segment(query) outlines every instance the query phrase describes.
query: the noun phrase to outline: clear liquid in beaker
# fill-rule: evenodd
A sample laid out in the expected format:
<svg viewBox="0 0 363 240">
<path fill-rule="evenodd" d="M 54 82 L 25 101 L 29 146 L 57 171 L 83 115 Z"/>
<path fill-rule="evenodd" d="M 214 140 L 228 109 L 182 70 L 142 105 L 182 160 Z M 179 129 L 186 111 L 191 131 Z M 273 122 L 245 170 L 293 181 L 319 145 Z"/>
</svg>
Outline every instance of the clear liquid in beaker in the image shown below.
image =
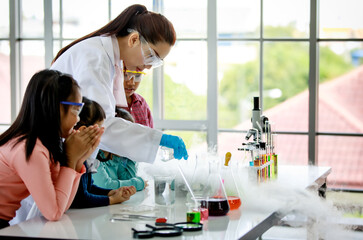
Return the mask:
<svg viewBox="0 0 363 240">
<path fill-rule="evenodd" d="M 171 205 L 175 203 L 175 176 L 154 176 L 154 183 L 155 199 L 155 203 L 161 205 Z"/>
</svg>

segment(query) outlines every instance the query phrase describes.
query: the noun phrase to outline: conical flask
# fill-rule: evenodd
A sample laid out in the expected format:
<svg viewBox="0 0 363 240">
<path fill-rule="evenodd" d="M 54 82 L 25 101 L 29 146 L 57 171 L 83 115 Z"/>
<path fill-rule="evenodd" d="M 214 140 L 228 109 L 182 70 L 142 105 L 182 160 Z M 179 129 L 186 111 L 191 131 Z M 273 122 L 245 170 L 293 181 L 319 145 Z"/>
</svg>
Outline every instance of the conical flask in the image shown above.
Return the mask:
<svg viewBox="0 0 363 240">
<path fill-rule="evenodd" d="M 208 209 L 209 216 L 221 216 L 226 215 L 229 211 L 229 205 L 223 183 L 219 171 L 219 162 L 217 157 L 210 157 L 209 162 L 209 173 L 206 187 L 204 188 L 203 195 L 203 199 L 201 202 L 201 206 Z"/>
<path fill-rule="evenodd" d="M 207 179 L 209 175 L 209 171 L 208 168 L 209 166 L 205 154 L 201 155 L 196 155 L 195 158 L 195 165 L 190 185 L 194 193 L 195 197 L 200 198 L 204 197 L 203 196 L 203 191 L 205 188 L 207 184 Z"/>
<path fill-rule="evenodd" d="M 241 200 L 237 185 L 235 179 L 233 172 L 230 166 L 229 167 L 229 162 L 231 158 L 231 153 L 227 152 L 225 157 L 225 161 L 223 167 L 222 165 L 221 173 L 221 177 L 224 184 L 224 186 L 230 208 L 230 210 L 234 210 L 239 208 L 241 205 Z"/>
</svg>

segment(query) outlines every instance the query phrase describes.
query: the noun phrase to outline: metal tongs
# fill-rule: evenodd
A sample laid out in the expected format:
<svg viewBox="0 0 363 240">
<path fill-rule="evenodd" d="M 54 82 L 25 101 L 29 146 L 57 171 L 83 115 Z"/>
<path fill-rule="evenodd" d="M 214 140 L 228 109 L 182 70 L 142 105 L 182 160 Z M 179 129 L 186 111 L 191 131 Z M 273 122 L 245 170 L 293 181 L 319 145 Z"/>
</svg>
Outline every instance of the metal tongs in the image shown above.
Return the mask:
<svg viewBox="0 0 363 240">
<path fill-rule="evenodd" d="M 110 219 L 111 223 L 113 221 L 125 221 L 140 220 L 153 221 L 157 219 L 157 217 L 153 216 L 142 215 L 132 214 L 113 214 L 111 218 Z"/>
</svg>

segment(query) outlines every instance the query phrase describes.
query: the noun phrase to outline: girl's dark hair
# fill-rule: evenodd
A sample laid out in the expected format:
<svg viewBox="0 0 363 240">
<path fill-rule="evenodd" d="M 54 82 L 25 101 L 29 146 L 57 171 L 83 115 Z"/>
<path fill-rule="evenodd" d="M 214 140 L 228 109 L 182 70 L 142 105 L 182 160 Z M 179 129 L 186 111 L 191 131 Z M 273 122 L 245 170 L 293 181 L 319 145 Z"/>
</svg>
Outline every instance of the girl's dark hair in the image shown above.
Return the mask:
<svg viewBox="0 0 363 240">
<path fill-rule="evenodd" d="M 24 140 L 26 141 L 26 159 L 28 160 L 32 153 L 38 138 L 49 151 L 50 157 L 53 157 L 55 162 L 60 162 L 63 166 L 66 162 L 66 155 L 62 148 L 61 131 L 60 106 L 60 101 L 70 101 L 75 94 L 79 86 L 75 80 L 69 75 L 53 70 L 43 70 L 33 75 L 30 80 L 26 89 L 21 108 L 19 113 L 13 124 L 0 136 L 0 147 L 14 138 L 19 137 L 15 145 Z M 63 105 L 66 112 L 68 111 L 68 105 Z"/>
<path fill-rule="evenodd" d="M 125 109 L 116 107 L 116 117 L 122 118 L 131 122 L 135 122 L 135 121 L 132 115 L 126 110 Z"/>
<path fill-rule="evenodd" d="M 176 40 L 176 34 L 174 28 L 172 24 L 167 18 L 160 14 L 148 11 L 146 7 L 142 5 L 136 4 L 128 7 L 119 15 L 113 20 L 107 24 L 103 27 L 87 35 L 74 41 L 65 47 L 60 50 L 52 62 L 55 62 L 64 52 L 77 43 L 83 40 L 96 36 L 107 35 L 105 36 L 115 35 L 118 37 L 122 37 L 127 36 L 130 32 L 127 30 L 132 29 L 138 31 L 145 39 L 148 43 L 156 44 L 159 42 L 165 42 L 173 46 Z"/>
<path fill-rule="evenodd" d="M 83 100 L 84 105 L 81 112 L 79 116 L 80 120 L 74 128 L 74 129 L 78 129 L 82 126 L 86 126 L 87 127 L 95 124 L 105 119 L 106 115 L 101 105 L 99 104 L 95 101 L 91 100 L 86 97 L 83 97 L 82 102 Z"/>
</svg>

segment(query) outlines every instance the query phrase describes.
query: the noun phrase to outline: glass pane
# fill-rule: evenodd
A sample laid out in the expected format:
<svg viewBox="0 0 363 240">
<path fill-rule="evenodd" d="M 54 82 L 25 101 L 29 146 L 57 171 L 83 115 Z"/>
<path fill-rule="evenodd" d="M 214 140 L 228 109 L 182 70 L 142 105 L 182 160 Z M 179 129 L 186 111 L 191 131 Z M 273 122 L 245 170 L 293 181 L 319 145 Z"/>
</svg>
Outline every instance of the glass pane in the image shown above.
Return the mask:
<svg viewBox="0 0 363 240">
<path fill-rule="evenodd" d="M 152 114 L 153 110 L 153 76 L 151 71 L 149 71 L 146 76 L 144 76 L 137 90 L 136 89 L 136 93 L 142 96 L 146 101 L 150 108 Z"/>
<path fill-rule="evenodd" d="M 274 139 L 275 141 L 275 152 L 278 156 L 278 164 L 287 165 L 308 165 L 308 136 L 302 135 L 276 135 Z"/>
<path fill-rule="evenodd" d="M 207 0 L 198 0 L 200 1 L 190 0 L 179 1 L 171 0 L 164 0 L 164 14 L 173 24 L 178 38 L 205 38 L 207 34 Z"/>
<path fill-rule="evenodd" d="M 363 96 L 362 92 L 363 86 L 363 42 L 322 42 L 319 47 L 320 53 L 319 72 L 320 70 L 319 89 L 319 123 L 318 127 L 320 132 L 340 132 L 363 133 Z"/>
<path fill-rule="evenodd" d="M 274 124 L 276 131 L 308 131 L 308 102 L 309 98 L 308 91 L 309 61 L 309 48 L 308 43 L 300 42 L 270 42 L 264 44 L 264 60 L 263 73 L 264 77 L 263 88 L 263 115 L 267 116 Z"/>
<path fill-rule="evenodd" d="M 258 95 L 259 69 L 259 43 L 250 43 L 231 41 L 219 41 L 218 46 L 218 77 L 219 85 L 218 108 L 218 120 L 219 128 L 247 129 L 250 128 L 251 118 L 251 100 L 253 96 Z"/>
<path fill-rule="evenodd" d="M 44 69 L 45 68 L 44 55 L 44 41 L 22 41 L 21 44 L 21 54 L 22 74 L 21 85 L 22 95 L 22 97 L 24 93 L 28 83 L 32 76 L 37 72 Z"/>
<path fill-rule="evenodd" d="M 309 1 L 301 0 L 264 0 L 263 3 L 263 16 L 264 26 L 263 30 L 264 37 L 292 38 L 303 38 L 309 36 L 309 30 L 310 14 L 309 16 L 310 6 Z"/>
<path fill-rule="evenodd" d="M 63 38 L 78 38 L 88 34 L 102 27 L 108 23 L 108 0 L 76 0 L 78 1 L 70 0 L 63 0 Z"/>
<path fill-rule="evenodd" d="M 197 154 L 201 152 L 206 152 L 207 150 L 206 136 L 207 136 L 205 132 L 193 131 L 164 131 L 165 134 L 170 134 L 178 136 L 180 136 L 183 140 L 186 146 L 189 156 L 192 156 L 193 154 Z"/>
<path fill-rule="evenodd" d="M 44 37 L 44 11 L 43 0 L 34 0 L 32 1 L 22 1 L 22 16 L 21 20 L 22 22 L 21 35 L 22 37 L 31 38 L 40 37 L 40 38 Z"/>
<path fill-rule="evenodd" d="M 223 156 L 223 158 L 228 151 L 232 154 L 232 159 L 236 159 L 236 162 L 245 166 L 249 165 L 248 164 L 248 157 L 247 155 L 245 159 L 245 152 L 243 151 L 238 150 L 238 148 L 242 148 L 242 143 L 246 141 L 245 140 L 246 133 L 234 133 L 222 132 L 218 134 L 218 152 L 219 156 Z"/>
<path fill-rule="evenodd" d="M 53 26 L 53 37 L 56 38 L 56 39 L 61 37 L 60 28 L 60 15 L 59 17 L 60 11 L 60 0 L 53 0 L 52 5 L 52 10 Z"/>
<path fill-rule="evenodd" d="M 243 38 L 258 37 L 260 34 L 260 1 L 248 0 L 243 1 L 237 0 L 225 0 L 221 1 L 217 1 L 217 21 L 218 37 L 223 38 Z M 238 19 L 238 22 L 235 20 Z M 235 23 L 237 24 L 230 24 Z"/>
<path fill-rule="evenodd" d="M 11 111 L 10 78 L 10 48 L 9 44 L 11 44 L 7 41 L 0 41 L 0 100 L 1 104 L 0 113 L 0 124 L 10 124 L 11 120 Z"/>
<path fill-rule="evenodd" d="M 205 120 L 207 116 L 207 50 L 206 41 L 178 41 L 165 59 L 164 72 L 164 107 L 165 119 L 186 120 Z"/>
<path fill-rule="evenodd" d="M 55 57 L 60 49 L 61 49 L 61 46 L 60 41 L 56 40 L 53 40 L 53 57 Z"/>
<path fill-rule="evenodd" d="M 0 3 L 0 38 L 8 38 L 9 36 L 9 1 L 7 0 L 1 0 Z"/>
<path fill-rule="evenodd" d="M 135 0 L 121 0 L 123 1 L 115 0 L 111 0 L 111 19 L 113 19 L 117 17 L 124 9 L 134 4 L 140 4 L 145 6 L 149 11 L 153 11 L 152 6 L 153 8 L 153 1 L 151 0 L 133 1 Z"/>
<path fill-rule="evenodd" d="M 361 137 L 318 136 L 318 166 L 328 166 L 332 167 L 332 171 L 328 178 L 328 187 L 337 188 L 350 188 L 363 190 L 363 167 L 361 159 L 363 152 L 363 138 Z"/>
<path fill-rule="evenodd" d="M 319 15 L 320 19 L 319 26 L 319 36 L 322 38 L 363 38 L 363 17 L 362 13 L 363 5 L 363 1 L 359 0 L 348 0 L 344 1 L 338 0 L 320 0 Z"/>
</svg>

